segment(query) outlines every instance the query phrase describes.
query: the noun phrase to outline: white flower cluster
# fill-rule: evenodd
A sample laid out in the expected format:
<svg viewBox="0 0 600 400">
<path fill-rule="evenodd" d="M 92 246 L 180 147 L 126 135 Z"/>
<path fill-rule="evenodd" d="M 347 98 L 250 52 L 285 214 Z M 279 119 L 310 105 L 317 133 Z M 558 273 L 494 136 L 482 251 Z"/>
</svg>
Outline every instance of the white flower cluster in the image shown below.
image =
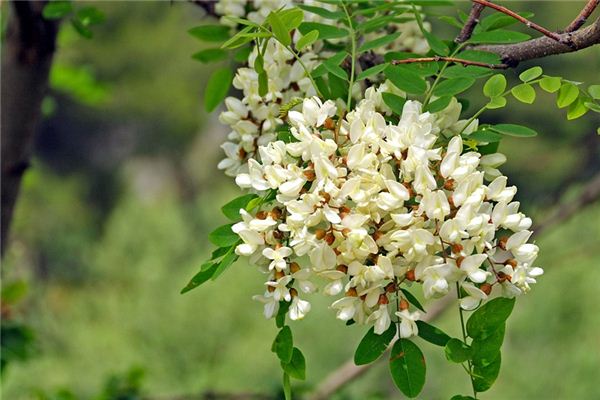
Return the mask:
<svg viewBox="0 0 600 400">
<path fill-rule="evenodd" d="M 539 247 L 529 243 L 531 220 L 519 211 L 519 203 L 513 200 L 516 190 L 496 168 L 505 158 L 500 154 L 483 155 L 465 149 L 460 136 L 449 134 L 455 126 L 464 126 L 452 104 L 447 111 L 437 114 L 421 111 L 421 103 L 407 100 L 398 123 L 387 121 L 378 103 L 377 89 L 371 88 L 356 108 L 340 119 L 334 102 L 311 98 L 303 100 L 302 111 L 290 111 L 287 116 L 294 142 L 273 140 L 258 146 L 260 161 L 252 157 L 248 160 L 247 171 L 236 175 L 236 182 L 241 188 L 264 194 L 270 190 L 276 191 L 276 200 L 267 207 L 250 213 L 240 209 L 243 220 L 232 227 L 244 242 L 235 249 L 237 254 L 248 257 L 268 275 L 264 294 L 255 298 L 265 303 L 265 315 L 268 319 L 276 314 L 281 301 L 291 302 L 288 316 L 294 320 L 304 318 L 311 305 L 300 293 L 320 292 L 328 296 L 344 295 L 331 305 L 341 320 L 374 325 L 376 334 L 384 332 L 391 323 L 390 311 L 401 319 L 400 336 L 409 337 L 417 334 L 418 311 L 411 312 L 400 287 L 420 285 L 425 299 L 446 296 L 455 286 L 461 290 L 460 307 L 472 310 L 490 296 L 512 297 L 528 291 L 543 270 L 533 266 Z M 476 120 L 466 133 L 477 128 Z"/>
<path fill-rule="evenodd" d="M 324 42 L 318 41 L 304 50 L 300 54 L 301 63 L 283 46 L 275 40 L 269 40 L 264 56 L 264 64 L 268 77 L 268 93 L 264 96 L 259 96 L 257 71 L 250 67 L 243 67 L 238 69 L 233 82 L 234 87 L 242 91 L 241 100 L 231 96 L 225 100 L 226 110 L 219 117 L 220 121 L 232 129 L 222 147 L 226 156 L 217 166 L 230 176 L 235 176 L 242 171 L 246 171 L 247 161 L 252 158 L 260 160 L 259 147 L 275 140 L 277 126 L 282 124 L 280 117 L 281 107 L 295 99 L 302 99 L 314 96 L 316 92 L 304 69 L 314 70 L 319 60 L 334 54 L 321 51 Z M 245 0 L 220 0 L 215 6 L 215 10 L 218 14 L 238 17 L 245 17 L 256 23 L 263 23 L 270 12 L 293 6 L 292 2 L 284 0 L 256 0 L 251 3 Z M 425 53 L 430 49 L 415 21 L 390 24 L 392 30 L 401 34 L 394 42 L 385 47 L 375 50 L 384 53 L 390 51 L 409 51 L 419 53 Z M 324 20 L 318 15 L 306 12 L 304 20 L 331 24 L 332 20 Z M 331 10 L 337 9 L 336 5 L 316 2 L 312 0 L 303 0 L 304 4 L 325 7 Z M 253 67 L 258 51 L 254 49 L 248 58 L 248 65 Z M 220 21 L 225 24 L 236 24 L 223 17 Z M 301 35 L 297 31 L 293 38 L 296 43 Z"/>
</svg>

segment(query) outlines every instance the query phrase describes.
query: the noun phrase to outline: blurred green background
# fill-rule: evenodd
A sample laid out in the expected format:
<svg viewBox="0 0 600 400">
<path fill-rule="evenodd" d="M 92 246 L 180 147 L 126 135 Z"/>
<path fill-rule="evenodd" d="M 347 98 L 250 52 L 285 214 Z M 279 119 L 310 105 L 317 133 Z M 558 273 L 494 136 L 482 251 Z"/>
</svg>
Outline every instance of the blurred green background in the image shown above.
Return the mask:
<svg viewBox="0 0 600 400">
<path fill-rule="evenodd" d="M 276 331 L 273 322 L 262 319 L 262 305 L 250 299 L 262 290 L 262 275 L 241 261 L 220 279 L 182 297 L 179 292 L 209 251 L 206 234 L 225 221 L 217 207 L 237 194 L 234 183 L 215 168 L 221 154 L 219 147 L 227 132 L 215 117 L 201 111 L 202 90 L 210 68 L 191 59 L 191 54 L 204 46 L 185 32 L 205 20 L 201 11 L 191 4 L 180 2 L 99 2 L 94 4 L 108 16 L 105 23 L 95 28 L 93 40 L 82 39 L 66 23 L 61 30 L 57 55 L 51 76 L 52 92 L 44 102 L 45 117 L 39 129 L 33 165 L 25 177 L 12 228 L 12 242 L 3 261 L 2 282 L 28 281 L 28 294 L 14 311 L 16 320 L 28 323 L 35 335 L 35 354 L 28 361 L 12 363 L 1 379 L 4 399 L 57 398 L 109 398 L 115 393 L 139 392 L 150 398 L 170 398 L 207 391 L 277 393 L 280 383 L 279 365 L 269 348 Z M 538 238 L 541 265 L 547 271 L 529 296 L 521 297 L 509 325 L 499 381 L 483 399 L 600 399 L 597 378 L 600 367 L 600 314 L 597 310 L 600 273 L 597 257 L 600 246 L 600 204 L 593 204 L 566 223 L 556 226 Z M 542 93 L 532 107 L 515 104 L 483 118 L 488 122 L 503 121 L 526 124 L 541 133 L 534 139 L 506 139 L 500 150 L 510 155 L 504 171 L 518 187 L 523 209 L 541 222 L 548 218 L 553 207 L 577 195 L 577 184 L 600 170 L 600 139 L 595 132 L 600 123 L 597 113 L 567 123 L 564 110 L 557 112 L 553 96 Z M 336 321 L 326 302 L 315 297 L 313 310 L 302 323 L 292 323 L 297 341 L 308 359 L 308 379 L 298 387 L 311 388 L 351 355 L 365 329 Z M 574 54 L 530 62 L 507 74 L 514 78 L 523 69 L 539 63 L 549 75 L 598 84 L 600 49 L 596 47 Z M 469 393 L 468 381 L 459 366 L 449 366 L 438 349 L 425 344 L 429 375 L 421 399 L 446 399 L 457 393 Z M 343 390 L 336 399 L 399 398 L 383 362 Z M 510 2 L 512 9 L 534 11 L 536 20 L 552 30 L 567 25 L 585 2 Z M 449 310 L 439 324 L 449 332 L 458 334 L 455 310 Z M 434 26 L 451 38 L 454 32 L 430 16 Z"/>
</svg>

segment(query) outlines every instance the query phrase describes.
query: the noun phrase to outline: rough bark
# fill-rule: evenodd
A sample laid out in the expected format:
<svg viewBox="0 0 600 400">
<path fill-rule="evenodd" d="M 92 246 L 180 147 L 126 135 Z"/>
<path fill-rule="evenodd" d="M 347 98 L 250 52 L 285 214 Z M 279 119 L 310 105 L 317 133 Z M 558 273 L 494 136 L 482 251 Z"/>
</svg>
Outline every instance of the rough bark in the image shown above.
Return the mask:
<svg viewBox="0 0 600 400">
<path fill-rule="evenodd" d="M 42 10 L 46 2 L 34 1 L 13 1 L 2 53 L 1 102 L 1 193 L 1 252 L 4 253 L 9 228 L 22 177 L 29 164 L 36 127 L 40 118 L 41 104 L 47 90 L 49 73 L 56 44 L 58 22 L 47 20 L 42 17 Z"/>
</svg>

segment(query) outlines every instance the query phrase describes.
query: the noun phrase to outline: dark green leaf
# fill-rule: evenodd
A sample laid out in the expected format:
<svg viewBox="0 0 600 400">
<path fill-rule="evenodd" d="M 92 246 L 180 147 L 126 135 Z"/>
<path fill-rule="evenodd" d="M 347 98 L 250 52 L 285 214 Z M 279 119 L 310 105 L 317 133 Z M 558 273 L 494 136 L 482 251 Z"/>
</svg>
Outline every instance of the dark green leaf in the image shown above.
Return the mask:
<svg viewBox="0 0 600 400">
<path fill-rule="evenodd" d="M 465 60 L 481 62 L 489 64 L 499 64 L 501 61 L 499 54 L 489 52 L 474 50 L 466 50 L 459 53 L 457 57 Z"/>
<path fill-rule="evenodd" d="M 79 20 L 75 18 L 71 18 L 70 23 L 71 21 L 71 24 L 78 33 L 83 37 L 87 39 L 91 39 L 93 37 L 93 33 L 89 28 L 82 24 Z"/>
<path fill-rule="evenodd" d="M 212 280 L 216 280 L 224 271 L 236 261 L 239 257 L 234 251 L 234 247 L 232 247 L 228 253 L 224 256 L 220 262 L 218 262 L 217 268 L 211 278 Z"/>
<path fill-rule="evenodd" d="M 372 326 L 359 344 L 354 355 L 354 363 L 357 365 L 363 365 L 371 363 L 379 358 L 387 348 L 389 344 L 396 334 L 396 326 L 392 323 L 389 328 L 380 335 L 376 334 Z"/>
<path fill-rule="evenodd" d="M 502 139 L 502 135 L 501 135 L 490 130 L 484 129 L 486 130 L 482 129 L 465 136 L 466 139 L 471 139 L 476 141 L 480 143 L 489 143 L 498 142 Z"/>
<path fill-rule="evenodd" d="M 386 76 L 395 86 L 404 91 L 411 94 L 422 94 L 426 91 L 427 87 L 425 80 L 415 73 L 400 66 L 390 66 L 385 71 Z"/>
<path fill-rule="evenodd" d="M 317 30 L 319 33 L 319 38 L 324 40 L 327 39 L 344 38 L 349 34 L 348 30 L 331 25 L 324 24 L 315 22 L 304 22 L 299 26 L 298 30 L 304 35 L 313 30 Z"/>
<path fill-rule="evenodd" d="M 329 90 L 331 98 L 328 98 L 334 100 L 339 99 L 346 99 L 347 97 L 348 85 L 347 80 L 340 78 L 333 74 L 329 72 L 328 77 Z"/>
<path fill-rule="evenodd" d="M 482 19 L 479 25 L 480 29 L 486 31 L 494 30 L 508 26 L 514 24 L 518 22 L 515 18 L 504 14 L 499 13 L 495 13 Z M 534 14 L 530 12 L 520 12 L 517 14 L 526 18 L 531 18 Z"/>
<path fill-rule="evenodd" d="M 313 30 L 302 36 L 298 41 L 295 47 L 299 50 L 301 50 L 315 42 L 319 37 L 319 33 L 317 30 Z"/>
<path fill-rule="evenodd" d="M 207 63 L 212 62 L 224 60 L 227 56 L 227 52 L 225 50 L 217 48 L 209 49 L 202 50 L 193 54 L 191 57 L 203 63 Z"/>
<path fill-rule="evenodd" d="M 562 82 L 561 78 L 557 77 L 544 77 L 540 80 L 539 84 L 541 88 L 547 92 L 552 93 L 558 91 L 561 87 Z"/>
<path fill-rule="evenodd" d="M 433 344 L 440 346 L 445 346 L 450 339 L 450 336 L 438 328 L 423 321 L 416 321 L 418 329 L 418 335 L 423 339 Z"/>
<path fill-rule="evenodd" d="M 74 10 L 72 6 L 71 1 L 49 1 L 44 7 L 42 11 L 42 16 L 47 19 L 59 19 L 68 15 Z"/>
<path fill-rule="evenodd" d="M 238 62 L 239 63 L 246 62 L 252 50 L 251 46 L 247 46 L 238 50 L 234 55 L 234 61 Z"/>
<path fill-rule="evenodd" d="M 77 10 L 76 17 L 80 21 L 82 25 L 87 26 L 99 24 L 105 21 L 105 16 L 101 11 L 94 7 L 85 7 Z"/>
<path fill-rule="evenodd" d="M 391 375 L 396 386 L 408 397 L 413 398 L 417 396 L 421 391 L 425 382 L 426 368 L 424 356 L 418 346 L 410 340 L 404 339 L 398 339 L 392 348 L 389 365 Z"/>
<path fill-rule="evenodd" d="M 255 30 L 256 28 L 251 26 L 247 26 L 240 31 L 220 46 L 221 48 L 234 49 L 242 46 L 254 40 L 257 33 Z"/>
<path fill-rule="evenodd" d="M 445 80 L 438 84 L 433 91 L 433 95 L 440 97 L 447 96 L 453 96 L 457 94 L 461 93 L 468 89 L 475 83 L 475 79 L 469 78 L 454 78 Z"/>
<path fill-rule="evenodd" d="M 12 304 L 16 302 L 22 298 L 27 292 L 28 286 L 26 282 L 22 280 L 20 280 L 3 285 L 1 293 L 1 297 L 2 303 L 7 304 Z"/>
<path fill-rule="evenodd" d="M 438 19 L 448 24 L 457 28 L 462 29 L 463 25 L 463 24 L 458 21 L 455 17 L 449 16 L 439 16 Z"/>
<path fill-rule="evenodd" d="M 512 88 L 511 91 L 512 95 L 518 100 L 522 102 L 527 104 L 531 104 L 535 101 L 536 95 L 535 91 L 531 85 L 527 83 L 523 83 Z"/>
<path fill-rule="evenodd" d="M 221 209 L 224 215 L 228 218 L 235 221 L 240 220 L 240 209 L 246 209 L 250 201 L 258 197 L 256 194 L 247 194 L 238 197 L 229 202 L 224 205 Z"/>
<path fill-rule="evenodd" d="M 520 137 L 532 137 L 537 136 L 537 132 L 527 127 L 519 125 L 513 124 L 498 124 L 488 128 L 494 131 L 506 135 Z"/>
<path fill-rule="evenodd" d="M 384 71 L 389 65 L 388 63 L 382 63 L 384 64 L 379 64 L 367 69 L 363 71 L 356 77 L 356 81 L 359 81 L 368 77 L 372 75 L 378 74 Z"/>
<path fill-rule="evenodd" d="M 452 97 L 442 97 L 430 103 L 425 107 L 425 111 L 428 111 L 432 113 L 438 112 L 443 110 L 447 108 L 450 103 L 452 99 Z"/>
<path fill-rule="evenodd" d="M 226 26 L 220 25 L 202 25 L 190 29 L 188 32 L 191 35 L 203 41 L 214 42 L 222 42 L 227 40 L 230 36 L 230 28 Z"/>
<path fill-rule="evenodd" d="M 217 268 L 217 264 L 209 262 L 205 264 L 201 267 L 201 271 L 196 274 L 190 281 L 181 291 L 180 293 L 183 294 L 199 286 L 209 280 L 213 275 Z"/>
<path fill-rule="evenodd" d="M 272 352 L 276 353 L 278 357 L 282 363 L 286 364 L 290 363 L 292 359 L 293 347 L 293 339 L 292 332 L 289 326 L 284 326 L 279 332 L 274 341 L 272 345 Z"/>
<path fill-rule="evenodd" d="M 394 41 L 399 37 L 401 33 L 397 31 L 397 33 L 389 35 L 385 35 L 364 43 L 359 47 L 358 52 L 359 53 L 365 52 L 376 48 L 384 46 Z"/>
<path fill-rule="evenodd" d="M 496 74 L 488 79 L 485 84 L 483 88 L 483 92 L 485 96 L 492 98 L 497 97 L 503 94 L 506 88 L 507 84 L 506 78 L 501 74 Z"/>
<path fill-rule="evenodd" d="M 457 363 L 461 363 L 467 361 L 471 356 L 471 348 L 461 340 L 455 338 L 451 338 L 445 346 L 445 352 L 446 358 L 450 361 Z"/>
<path fill-rule="evenodd" d="M 410 303 L 419 309 L 424 312 L 426 312 L 424 308 L 413 294 L 408 291 L 407 289 L 401 288 L 401 291 L 409 302 Z"/>
<path fill-rule="evenodd" d="M 492 363 L 497 358 L 504 340 L 505 328 L 505 324 L 502 324 L 489 336 L 484 339 L 475 338 L 471 343 L 472 355 L 472 360 L 474 364 L 481 366 L 486 366 Z"/>
<path fill-rule="evenodd" d="M 322 65 L 325 67 L 328 72 L 344 80 L 348 80 L 348 74 L 344 69 L 337 65 L 331 64 L 333 63 L 324 62 Z"/>
<path fill-rule="evenodd" d="M 302 10 L 310 12 L 318 15 L 326 19 L 330 19 L 337 20 L 344 18 L 345 14 L 341 11 L 331 11 L 325 8 L 306 5 L 302 4 L 298 4 L 297 7 L 301 8 Z"/>
<path fill-rule="evenodd" d="M 439 70 L 440 66 L 440 62 L 422 62 L 416 63 L 404 64 L 400 67 L 415 73 L 421 77 L 425 77 L 435 75 Z M 401 60 L 409 58 L 418 58 L 423 56 L 415 53 L 401 52 L 387 52 L 384 56 L 384 60 L 387 62 L 391 62 L 394 60 Z"/>
<path fill-rule="evenodd" d="M 482 392 L 486 391 L 491 388 L 493 384 L 498 376 L 500 370 L 501 362 L 501 355 L 499 352 L 495 359 L 491 364 L 484 366 L 474 365 L 473 372 L 473 383 L 474 389 L 478 392 Z"/>
<path fill-rule="evenodd" d="M 537 66 L 535 66 L 524 71 L 519 75 L 519 79 L 523 82 L 528 82 L 542 75 L 543 71 L 541 67 Z"/>
<path fill-rule="evenodd" d="M 516 299 L 500 298 L 496 298 L 491 300 L 482 306 L 472 314 L 467 322 L 467 333 L 472 338 L 484 339 L 492 334 L 503 325 L 511 313 Z"/>
<path fill-rule="evenodd" d="M 289 46 L 291 43 L 291 38 L 290 33 L 276 12 L 271 12 L 267 18 L 274 36 L 280 42 L 285 46 Z"/>
<path fill-rule="evenodd" d="M 448 46 L 441 40 L 431 33 L 423 29 L 423 33 L 432 51 L 436 54 L 443 56 L 447 56 L 450 52 Z"/>
<path fill-rule="evenodd" d="M 258 73 L 258 92 L 259 96 L 266 96 L 268 93 L 268 76 L 265 70 L 261 71 L 263 72 Z"/>
<path fill-rule="evenodd" d="M 515 43 L 524 41 L 529 39 L 530 35 L 519 32 L 503 30 L 495 30 L 493 31 L 483 32 L 473 35 L 469 41 L 471 43 L 479 43 L 502 44 Z"/>
<path fill-rule="evenodd" d="M 292 353 L 291 361 L 288 363 L 281 363 L 282 368 L 290 377 L 301 380 L 305 380 L 305 372 L 306 364 L 305 359 L 302 353 L 298 348 L 294 347 Z"/>
<path fill-rule="evenodd" d="M 207 84 L 204 95 L 204 102 L 206 112 L 211 112 L 224 100 L 228 93 L 233 76 L 231 69 L 227 67 L 216 69 L 210 77 Z"/>
<path fill-rule="evenodd" d="M 572 84 L 567 82 L 563 84 L 560 88 L 556 102 L 556 103 L 559 108 L 563 108 L 568 106 L 574 102 L 578 98 L 579 92 L 579 88 Z"/>
<path fill-rule="evenodd" d="M 382 98 L 384 102 L 394 113 L 398 115 L 402 115 L 403 108 L 406 101 L 406 99 L 397 95 L 389 93 L 382 93 Z"/>
<path fill-rule="evenodd" d="M 231 246 L 237 243 L 239 239 L 238 235 L 231 230 L 232 224 L 227 224 L 217 228 L 208 235 L 210 241 L 217 246 L 222 247 Z"/>
<path fill-rule="evenodd" d="M 285 318 L 291 304 L 291 302 L 280 301 L 279 304 L 279 308 L 276 317 L 276 325 L 278 328 L 282 328 L 285 324 Z"/>
<path fill-rule="evenodd" d="M 458 395 L 455 395 L 449 400 L 478 400 L 473 397 L 471 396 Z"/>
</svg>

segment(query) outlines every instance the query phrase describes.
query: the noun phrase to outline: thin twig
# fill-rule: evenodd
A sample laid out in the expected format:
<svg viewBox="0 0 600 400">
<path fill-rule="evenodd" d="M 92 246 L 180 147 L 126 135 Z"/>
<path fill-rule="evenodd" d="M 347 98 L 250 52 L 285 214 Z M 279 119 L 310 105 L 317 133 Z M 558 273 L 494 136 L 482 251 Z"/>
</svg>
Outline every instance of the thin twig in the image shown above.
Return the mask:
<svg viewBox="0 0 600 400">
<path fill-rule="evenodd" d="M 455 43 L 463 43 L 469 40 L 476 26 L 479 22 L 479 19 L 483 10 L 485 9 L 485 6 L 475 3 L 472 6 L 469 16 L 463 27 L 458 35 L 455 39 Z"/>
<path fill-rule="evenodd" d="M 491 64 L 482 62 L 474 61 L 452 57 L 436 56 L 434 57 L 410 58 L 399 60 L 393 60 L 392 63 L 393 65 L 416 63 L 427 62 L 434 62 L 443 61 L 461 64 L 465 66 L 478 66 L 487 68 L 492 69 L 506 69 L 510 66 L 506 64 Z"/>
<path fill-rule="evenodd" d="M 521 22 L 530 28 L 536 30 L 546 36 L 560 43 L 563 43 L 569 45 L 560 35 L 545 28 L 521 16 L 509 9 L 486 0 L 471 0 L 474 2 L 482 5 L 488 7 L 492 8 L 507 15 L 512 17 Z"/>
<path fill-rule="evenodd" d="M 561 206 L 547 219 L 538 226 L 533 228 L 535 236 L 538 236 L 550 229 L 568 220 L 586 207 L 599 201 L 600 199 L 600 173 L 597 173 L 584 187 L 579 198 Z M 375 363 L 360 366 L 356 366 L 352 360 L 348 360 L 338 368 L 331 373 L 327 377 L 322 383 L 318 385 L 314 393 L 309 399 L 312 400 L 326 400 L 348 383 L 366 373 Z M 434 320 L 440 316 L 455 302 L 451 296 L 447 296 L 436 303 L 435 302 L 422 320 L 429 322 Z M 391 345 L 386 351 L 390 351 Z"/>
<path fill-rule="evenodd" d="M 582 10 L 578 16 L 565 28 L 565 32 L 572 32 L 578 30 L 585 23 L 588 18 L 594 11 L 596 7 L 600 4 L 600 0 L 589 0 L 585 7 Z"/>
</svg>

